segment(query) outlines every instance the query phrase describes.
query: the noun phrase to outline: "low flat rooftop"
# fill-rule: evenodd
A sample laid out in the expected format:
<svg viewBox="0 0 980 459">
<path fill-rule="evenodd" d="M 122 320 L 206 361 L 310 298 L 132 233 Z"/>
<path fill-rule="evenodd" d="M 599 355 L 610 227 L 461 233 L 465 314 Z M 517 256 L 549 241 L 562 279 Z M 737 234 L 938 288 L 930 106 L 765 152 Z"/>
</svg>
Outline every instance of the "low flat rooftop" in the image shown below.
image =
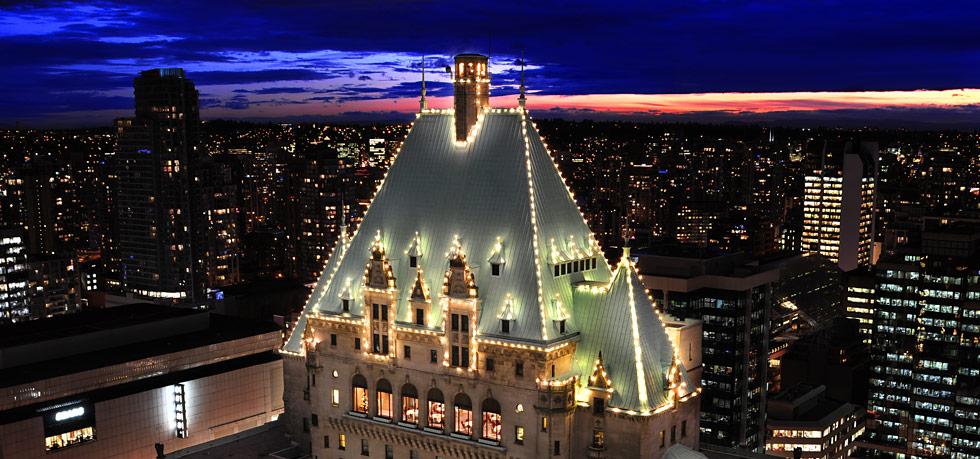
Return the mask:
<svg viewBox="0 0 980 459">
<path fill-rule="evenodd" d="M 137 304 L 108 309 L 84 311 L 71 315 L 23 323 L 0 326 L 4 347 L 0 347 L 0 387 L 7 387 L 25 383 L 186 350 L 263 334 L 280 332 L 279 326 L 270 322 L 260 322 L 196 310 L 182 309 L 146 304 Z M 11 336 L 22 338 L 19 343 L 12 342 Z"/>
<path fill-rule="evenodd" d="M 45 319 L 0 325 L 0 349 L 16 346 L 116 329 L 163 320 L 208 313 L 199 310 L 167 307 L 146 303 L 137 303 L 112 308 L 83 310 L 75 314 L 57 316 Z"/>
</svg>

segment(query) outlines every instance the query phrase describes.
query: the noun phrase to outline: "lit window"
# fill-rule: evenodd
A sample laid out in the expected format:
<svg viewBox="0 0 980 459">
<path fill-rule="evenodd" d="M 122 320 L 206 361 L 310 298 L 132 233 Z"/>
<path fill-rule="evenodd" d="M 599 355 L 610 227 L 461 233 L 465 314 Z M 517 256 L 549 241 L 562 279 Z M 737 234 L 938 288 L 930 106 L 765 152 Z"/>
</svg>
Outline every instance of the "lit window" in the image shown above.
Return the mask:
<svg viewBox="0 0 980 459">
<path fill-rule="evenodd" d="M 593 430 L 593 440 L 592 444 L 593 448 L 599 449 L 604 448 L 605 438 L 604 431 L 600 430 Z"/>
<path fill-rule="evenodd" d="M 523 426 L 515 426 L 515 443 L 519 444 L 523 444 L 524 442 L 524 438 L 525 434 Z"/>
<path fill-rule="evenodd" d="M 385 379 L 380 379 L 377 384 L 377 416 L 382 418 L 391 419 L 393 410 L 392 405 L 392 389 L 390 383 Z"/>
<path fill-rule="evenodd" d="M 454 414 L 455 419 L 454 432 L 467 436 L 471 436 L 473 432 L 473 425 L 472 404 L 469 398 L 466 394 L 461 393 L 456 396 L 454 403 Z"/>
<path fill-rule="evenodd" d="M 333 389 L 331 393 L 331 404 L 334 406 L 339 406 L 340 398 L 340 391 L 337 389 Z"/>
<path fill-rule="evenodd" d="M 94 427 L 85 427 L 80 429 L 70 431 L 55 435 L 49 436 L 45 438 L 45 445 L 46 451 L 53 451 L 91 441 L 95 440 Z"/>
<path fill-rule="evenodd" d="M 502 422 L 500 405 L 495 399 L 485 399 L 482 405 L 482 434 L 483 438 L 493 441 L 500 441 L 501 437 Z"/>
<path fill-rule="evenodd" d="M 414 386 L 410 384 L 406 384 L 401 390 L 402 396 L 402 422 L 417 425 L 419 421 L 419 402 L 417 392 Z"/>
<path fill-rule="evenodd" d="M 428 427 L 441 430 L 445 428 L 445 409 L 444 400 L 441 391 L 434 388 L 429 390 L 427 397 L 428 418 L 427 423 Z"/>
<path fill-rule="evenodd" d="M 367 382 L 363 375 L 355 375 L 352 385 L 353 385 L 353 411 L 357 413 L 368 414 L 369 402 L 367 386 Z"/>
</svg>

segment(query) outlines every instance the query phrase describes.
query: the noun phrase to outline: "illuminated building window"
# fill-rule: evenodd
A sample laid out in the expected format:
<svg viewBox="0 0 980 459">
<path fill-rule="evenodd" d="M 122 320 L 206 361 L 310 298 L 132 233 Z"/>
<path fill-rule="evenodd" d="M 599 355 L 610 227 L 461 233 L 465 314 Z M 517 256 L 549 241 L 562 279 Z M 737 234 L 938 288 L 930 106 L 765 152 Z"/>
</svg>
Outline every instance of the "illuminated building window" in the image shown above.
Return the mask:
<svg viewBox="0 0 980 459">
<path fill-rule="evenodd" d="M 493 441 L 500 441 L 501 437 L 502 423 L 500 403 L 493 399 L 485 399 L 482 405 L 482 438 Z"/>
<path fill-rule="evenodd" d="M 46 451 L 55 451 L 63 448 L 77 445 L 95 440 L 94 427 L 83 427 L 83 428 L 45 437 L 45 445 Z"/>
<path fill-rule="evenodd" d="M 402 399 L 401 412 L 402 412 L 401 421 L 410 424 L 417 425 L 419 421 L 419 401 L 416 389 L 412 384 L 405 384 L 401 390 Z"/>
<path fill-rule="evenodd" d="M 354 376 L 352 383 L 353 391 L 352 407 L 354 412 L 363 414 L 367 414 L 369 409 L 369 402 L 367 384 L 366 378 L 362 375 L 359 374 Z"/>
<path fill-rule="evenodd" d="M 518 444 L 524 444 L 525 430 L 523 426 L 515 426 L 515 443 Z"/>
<path fill-rule="evenodd" d="M 592 447 L 598 449 L 604 448 L 605 444 L 605 438 L 604 431 L 600 430 L 593 430 L 593 436 Z"/>
<path fill-rule="evenodd" d="M 376 394 L 377 400 L 377 416 L 382 418 L 391 419 L 393 410 L 392 403 L 392 389 L 390 383 L 385 379 L 380 379 L 377 384 L 377 390 Z"/>
<path fill-rule="evenodd" d="M 549 423 L 548 421 L 548 417 L 542 417 L 541 420 L 541 432 L 547 432 Z"/>
<path fill-rule="evenodd" d="M 427 397 L 427 403 L 428 413 L 427 426 L 431 428 L 441 430 L 445 428 L 445 406 L 442 393 L 437 389 L 433 388 L 429 390 Z"/>
<path fill-rule="evenodd" d="M 339 406 L 340 400 L 340 391 L 337 389 L 333 389 L 331 393 L 331 402 L 332 406 Z"/>
<path fill-rule="evenodd" d="M 338 441 L 338 449 L 341 450 L 346 450 L 347 444 L 347 439 L 346 434 L 341 433 L 339 436 Z"/>
<path fill-rule="evenodd" d="M 454 418 L 455 416 L 454 432 L 462 435 L 471 436 L 473 432 L 473 423 L 472 404 L 470 399 L 465 393 L 459 393 L 454 400 Z"/>
</svg>

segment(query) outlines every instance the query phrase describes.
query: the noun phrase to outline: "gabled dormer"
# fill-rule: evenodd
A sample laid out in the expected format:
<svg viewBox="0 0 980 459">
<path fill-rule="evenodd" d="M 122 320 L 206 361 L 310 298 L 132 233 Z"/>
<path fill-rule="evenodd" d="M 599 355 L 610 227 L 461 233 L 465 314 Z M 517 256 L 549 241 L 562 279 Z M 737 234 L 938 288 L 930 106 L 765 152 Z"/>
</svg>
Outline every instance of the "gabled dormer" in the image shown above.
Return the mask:
<svg viewBox="0 0 980 459">
<path fill-rule="evenodd" d="M 513 309 L 513 299 L 509 293 L 501 311 L 497 318 L 500 320 L 500 330 L 502 334 L 508 335 L 510 334 L 516 318 Z"/>
<path fill-rule="evenodd" d="M 457 237 L 449 254 L 449 268 L 447 271 L 443 288 L 443 294 L 452 298 L 461 299 L 475 299 L 478 295 L 478 289 L 475 282 L 475 278 L 468 265 L 466 257 L 461 248 Z"/>
<path fill-rule="evenodd" d="M 419 268 L 420 259 L 422 255 L 420 244 L 420 240 L 418 232 L 416 232 L 414 237 L 409 248 L 406 252 L 406 256 L 408 257 L 409 265 L 410 268 Z"/>
<path fill-rule="evenodd" d="M 421 269 L 417 269 L 416 277 L 410 297 L 410 303 L 412 314 L 412 320 L 415 325 L 420 326 L 429 326 L 428 314 L 431 304 L 429 293 L 424 281 Z"/>
<path fill-rule="evenodd" d="M 365 271 L 365 285 L 371 289 L 386 290 L 395 288 L 395 278 L 393 274 L 391 266 L 386 256 L 384 247 L 381 241 L 380 230 L 376 235 L 371 248 L 371 256 Z"/>
<path fill-rule="evenodd" d="M 502 240 L 498 237 L 495 245 L 493 249 L 493 252 L 488 261 L 490 264 L 491 272 L 491 276 L 500 276 L 506 261 L 504 255 L 504 246 Z"/>
</svg>

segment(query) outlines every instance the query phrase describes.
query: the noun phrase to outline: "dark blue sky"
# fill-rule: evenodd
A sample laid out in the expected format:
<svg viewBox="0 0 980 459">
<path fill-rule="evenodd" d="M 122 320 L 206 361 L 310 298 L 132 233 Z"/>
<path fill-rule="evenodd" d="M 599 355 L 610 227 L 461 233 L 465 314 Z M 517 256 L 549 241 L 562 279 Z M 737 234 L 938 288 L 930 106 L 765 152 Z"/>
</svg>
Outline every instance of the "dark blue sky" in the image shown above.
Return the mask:
<svg viewBox="0 0 980 459">
<path fill-rule="evenodd" d="M 743 1 L 544 2 L 338 1 L 310 2 L 282 0 L 271 2 L 172 1 L 71 3 L 15 2 L 0 6 L 0 127 L 20 121 L 26 125 L 99 125 L 132 111 L 132 77 L 141 69 L 165 66 L 185 67 L 202 92 L 202 106 L 207 117 L 274 118 L 385 118 L 410 109 L 407 98 L 417 97 L 418 59 L 425 53 L 433 67 L 460 51 L 491 52 L 494 62 L 494 94 L 512 94 L 518 68 L 513 64 L 524 48 L 529 63 L 528 84 L 541 101 L 554 101 L 555 112 L 602 110 L 601 104 L 618 104 L 615 98 L 582 98 L 572 109 L 563 105 L 557 95 L 811 92 L 828 91 L 897 91 L 980 87 L 980 4 L 969 2 L 874 1 L 751 2 Z M 433 75 L 429 93 L 445 96 L 450 91 L 444 75 Z M 855 109 L 849 105 L 810 105 L 802 110 Z M 973 116 L 973 103 L 958 104 L 957 116 Z M 889 102 L 855 108 L 888 109 L 905 105 Z M 652 112 L 684 113 L 688 106 L 681 104 Z M 788 104 L 775 111 L 798 112 L 797 104 Z M 817 94 L 807 101 L 828 99 Z"/>
</svg>

